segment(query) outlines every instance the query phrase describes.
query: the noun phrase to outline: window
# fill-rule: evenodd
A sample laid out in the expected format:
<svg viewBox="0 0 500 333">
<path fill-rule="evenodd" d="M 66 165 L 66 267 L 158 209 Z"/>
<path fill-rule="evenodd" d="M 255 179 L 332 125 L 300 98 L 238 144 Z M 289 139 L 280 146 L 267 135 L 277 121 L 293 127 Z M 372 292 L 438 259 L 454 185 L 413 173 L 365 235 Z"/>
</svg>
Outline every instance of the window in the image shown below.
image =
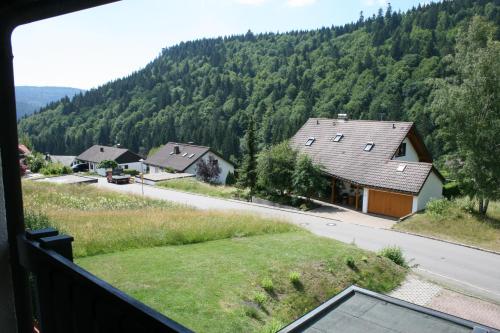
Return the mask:
<svg viewBox="0 0 500 333">
<path fill-rule="evenodd" d="M 406 155 L 406 143 L 401 143 L 396 152 L 395 156 L 397 157 L 401 157 Z"/>
<path fill-rule="evenodd" d="M 130 167 L 128 165 L 124 165 L 124 169 L 128 169 Z"/>
<path fill-rule="evenodd" d="M 169 155 L 173 155 L 175 153 L 173 151 L 169 153 Z"/>
<path fill-rule="evenodd" d="M 193 158 L 195 154 L 193 153 L 188 156 L 189 159 Z"/>
<path fill-rule="evenodd" d="M 183 157 L 187 156 L 187 153 L 185 153 L 181 156 Z"/>
<path fill-rule="evenodd" d="M 343 138 L 343 134 L 341 133 L 337 133 L 335 137 L 333 138 L 332 139 L 333 142 L 338 142 Z"/>
<path fill-rule="evenodd" d="M 371 151 L 374 146 L 374 143 L 372 142 L 368 142 L 365 146 L 364 151 Z"/>
<path fill-rule="evenodd" d="M 406 164 L 399 164 L 397 168 L 398 173 L 399 172 L 403 172 L 405 170 L 406 166 Z"/>
<path fill-rule="evenodd" d="M 315 140 L 315 138 L 313 137 L 311 137 L 306 141 L 305 146 L 311 146 Z"/>
</svg>

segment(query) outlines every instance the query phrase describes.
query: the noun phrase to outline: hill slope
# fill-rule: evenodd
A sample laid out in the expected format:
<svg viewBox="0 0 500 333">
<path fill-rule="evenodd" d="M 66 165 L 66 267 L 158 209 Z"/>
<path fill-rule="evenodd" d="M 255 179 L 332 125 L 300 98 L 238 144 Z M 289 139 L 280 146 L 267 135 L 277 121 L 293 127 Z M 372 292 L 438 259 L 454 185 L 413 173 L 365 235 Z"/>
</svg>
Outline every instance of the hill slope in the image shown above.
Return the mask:
<svg viewBox="0 0 500 333">
<path fill-rule="evenodd" d="M 15 86 L 16 101 L 17 117 L 20 118 L 31 114 L 52 102 L 56 102 L 66 96 L 70 98 L 83 91 L 81 89 L 66 87 L 47 87 L 25 86 Z"/>
<path fill-rule="evenodd" d="M 312 31 L 296 31 L 283 34 L 253 34 L 188 42 L 166 49 L 142 70 L 79 96 L 50 105 L 41 112 L 20 121 L 19 130 L 29 134 L 37 150 L 61 154 L 77 154 L 94 143 L 107 144 L 119 143 L 141 153 L 169 141 L 189 141 L 214 147 L 224 155 L 237 159 L 240 155 L 240 141 L 244 133 L 249 114 L 255 115 L 259 131 L 260 145 L 275 143 L 288 138 L 311 116 L 333 117 L 340 112 L 346 112 L 353 118 L 415 121 L 426 142 L 435 156 L 442 154 L 442 145 L 436 141 L 435 126 L 428 107 L 433 88 L 428 79 L 451 76 L 446 55 L 453 53 L 456 33 L 474 15 L 481 15 L 500 26 L 500 1 L 456 0 L 419 7 L 402 14 L 388 10 L 370 18 L 340 27 L 323 28 Z"/>
</svg>

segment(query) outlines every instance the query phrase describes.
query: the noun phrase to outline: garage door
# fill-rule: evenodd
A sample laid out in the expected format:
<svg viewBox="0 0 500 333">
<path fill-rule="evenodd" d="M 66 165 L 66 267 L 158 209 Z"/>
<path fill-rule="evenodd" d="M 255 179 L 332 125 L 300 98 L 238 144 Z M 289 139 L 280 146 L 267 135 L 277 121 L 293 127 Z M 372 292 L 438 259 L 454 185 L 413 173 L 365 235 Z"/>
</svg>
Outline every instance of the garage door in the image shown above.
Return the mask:
<svg viewBox="0 0 500 333">
<path fill-rule="evenodd" d="M 373 190 L 369 190 L 368 211 L 370 213 L 385 215 L 393 217 L 402 217 L 411 213 L 412 209 L 413 197 L 410 195 L 406 195 L 398 193 Z"/>
</svg>

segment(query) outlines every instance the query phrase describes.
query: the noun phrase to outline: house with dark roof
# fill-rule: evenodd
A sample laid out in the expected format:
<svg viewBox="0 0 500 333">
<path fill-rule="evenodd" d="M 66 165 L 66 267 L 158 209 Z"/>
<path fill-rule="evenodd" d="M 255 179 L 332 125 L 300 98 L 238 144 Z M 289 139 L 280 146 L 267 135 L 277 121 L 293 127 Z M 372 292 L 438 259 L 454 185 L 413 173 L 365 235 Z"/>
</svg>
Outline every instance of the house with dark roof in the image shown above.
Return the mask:
<svg viewBox="0 0 500 333">
<path fill-rule="evenodd" d="M 211 149 L 210 147 L 191 144 L 169 142 L 160 148 L 154 155 L 147 158 L 144 162 L 150 169 L 150 173 L 158 173 L 172 171 L 179 173 L 197 175 L 197 163 L 202 159 L 206 162 L 208 162 L 210 158 L 217 163 L 221 170 L 218 179 L 215 181 L 224 185 L 229 172 L 234 173 L 234 165 L 230 162 L 226 160 L 219 154 Z"/>
<path fill-rule="evenodd" d="M 100 162 L 107 160 L 115 161 L 122 169 L 132 169 L 140 171 L 143 166 L 141 162 L 142 157 L 139 155 L 127 149 L 119 147 L 114 147 L 99 145 L 94 145 L 76 157 L 76 160 L 89 164 L 89 170 L 97 171 L 97 167 Z"/>
<path fill-rule="evenodd" d="M 299 130 L 290 141 L 291 145 L 301 153 L 307 154 L 315 163 L 322 166 L 326 174 L 332 181 L 328 196 L 328 202 L 349 205 L 364 212 L 385 215 L 399 218 L 423 209 L 429 200 L 442 197 L 443 177 L 433 165 L 431 156 L 412 122 L 357 120 L 350 120 L 344 115 L 338 119 L 311 118 Z"/>
</svg>

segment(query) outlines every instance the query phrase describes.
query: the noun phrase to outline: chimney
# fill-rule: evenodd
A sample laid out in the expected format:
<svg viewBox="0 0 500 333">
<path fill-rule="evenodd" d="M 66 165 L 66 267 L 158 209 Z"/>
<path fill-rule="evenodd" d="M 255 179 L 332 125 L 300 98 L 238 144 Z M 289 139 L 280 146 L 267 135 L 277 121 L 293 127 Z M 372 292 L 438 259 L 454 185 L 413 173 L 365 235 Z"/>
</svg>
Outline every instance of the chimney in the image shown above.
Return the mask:
<svg viewBox="0 0 500 333">
<path fill-rule="evenodd" d="M 348 116 L 347 113 L 339 113 L 338 116 L 338 120 L 348 121 L 346 120 L 348 120 Z"/>
<path fill-rule="evenodd" d="M 180 147 L 177 145 L 175 145 L 174 148 L 174 154 L 180 154 Z"/>
<path fill-rule="evenodd" d="M 100 147 L 100 152 L 104 152 L 104 147 Z"/>
</svg>

